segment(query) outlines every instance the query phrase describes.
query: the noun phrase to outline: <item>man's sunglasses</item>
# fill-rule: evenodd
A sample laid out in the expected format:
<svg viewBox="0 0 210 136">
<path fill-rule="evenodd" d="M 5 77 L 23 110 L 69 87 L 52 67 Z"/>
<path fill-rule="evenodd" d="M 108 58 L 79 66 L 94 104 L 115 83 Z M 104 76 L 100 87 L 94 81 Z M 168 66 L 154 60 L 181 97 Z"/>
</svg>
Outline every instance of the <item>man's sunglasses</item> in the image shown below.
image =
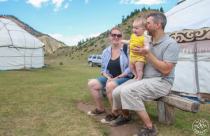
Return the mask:
<svg viewBox="0 0 210 136">
<path fill-rule="evenodd" d="M 122 34 L 111 34 L 112 38 L 113 37 L 121 38 L 122 36 Z"/>
</svg>

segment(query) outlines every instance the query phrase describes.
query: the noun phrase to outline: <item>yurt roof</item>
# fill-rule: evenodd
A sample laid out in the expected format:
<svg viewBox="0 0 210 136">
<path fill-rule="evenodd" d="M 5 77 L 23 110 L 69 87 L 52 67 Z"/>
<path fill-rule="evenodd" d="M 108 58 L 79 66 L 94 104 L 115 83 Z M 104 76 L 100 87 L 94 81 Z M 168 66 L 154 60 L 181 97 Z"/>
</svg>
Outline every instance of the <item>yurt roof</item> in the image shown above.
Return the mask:
<svg viewBox="0 0 210 136">
<path fill-rule="evenodd" d="M 5 18 L 0 18 L 0 48 L 1 46 L 8 47 L 6 46 L 17 48 L 42 48 L 44 45 L 41 41 L 23 29 L 17 25 L 17 24 L 10 20 Z"/>
<path fill-rule="evenodd" d="M 165 30 L 166 32 L 170 32 L 179 31 L 186 29 L 198 29 L 208 27 L 210 27 L 210 15 L 209 17 L 210 9 L 210 0 L 186 0 L 177 5 L 166 13 L 165 14 L 167 17 L 167 24 Z"/>
</svg>

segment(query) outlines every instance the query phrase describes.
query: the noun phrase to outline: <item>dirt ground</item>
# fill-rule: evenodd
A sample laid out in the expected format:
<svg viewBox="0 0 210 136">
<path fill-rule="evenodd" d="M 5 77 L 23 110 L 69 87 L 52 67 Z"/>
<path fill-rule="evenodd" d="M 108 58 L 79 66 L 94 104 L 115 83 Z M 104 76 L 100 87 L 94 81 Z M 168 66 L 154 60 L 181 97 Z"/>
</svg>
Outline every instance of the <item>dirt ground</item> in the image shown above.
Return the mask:
<svg viewBox="0 0 210 136">
<path fill-rule="evenodd" d="M 130 123 L 120 126 L 116 127 L 112 127 L 107 124 L 107 125 L 110 129 L 110 136 L 131 136 L 139 131 L 138 130 L 139 125 L 137 123 L 133 123 L 132 120 Z M 81 111 L 86 113 L 91 110 L 95 108 L 96 107 L 87 103 L 80 102 L 77 104 L 77 108 Z M 93 116 L 93 119 L 94 117 L 97 121 L 101 122 L 99 121 L 105 117 L 105 113 L 104 115 L 97 116 Z"/>
</svg>

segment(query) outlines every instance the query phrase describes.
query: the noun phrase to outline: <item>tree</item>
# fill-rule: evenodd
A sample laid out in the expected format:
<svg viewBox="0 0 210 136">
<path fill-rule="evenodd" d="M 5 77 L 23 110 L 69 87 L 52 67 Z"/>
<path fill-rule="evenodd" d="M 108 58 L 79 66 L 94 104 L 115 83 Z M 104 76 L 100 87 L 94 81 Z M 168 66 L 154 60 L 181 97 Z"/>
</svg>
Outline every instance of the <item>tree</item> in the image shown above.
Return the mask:
<svg viewBox="0 0 210 136">
<path fill-rule="evenodd" d="M 144 6 L 141 10 L 143 12 L 147 10 Z"/>
<path fill-rule="evenodd" d="M 164 10 L 162 6 L 160 8 L 160 12 L 164 13 Z"/>
<path fill-rule="evenodd" d="M 123 14 L 122 19 L 122 24 L 125 20 L 125 16 Z"/>
</svg>

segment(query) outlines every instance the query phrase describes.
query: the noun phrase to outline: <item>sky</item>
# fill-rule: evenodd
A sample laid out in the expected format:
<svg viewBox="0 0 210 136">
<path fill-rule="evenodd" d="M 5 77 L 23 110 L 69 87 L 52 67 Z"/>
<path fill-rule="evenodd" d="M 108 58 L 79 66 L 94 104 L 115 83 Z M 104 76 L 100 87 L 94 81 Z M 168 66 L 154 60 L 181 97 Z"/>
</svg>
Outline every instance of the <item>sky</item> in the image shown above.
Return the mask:
<svg viewBox="0 0 210 136">
<path fill-rule="evenodd" d="M 91 37 L 97 36 L 102 33 L 110 29 L 121 22 L 123 16 L 127 17 L 126 16 L 136 9 L 141 9 L 142 7 L 158 9 L 162 6 L 165 12 L 175 6 L 178 0 L 0 0 L 0 15 L 13 15 L 40 32 L 47 34 L 69 45 L 76 45 L 78 41 Z"/>
</svg>

